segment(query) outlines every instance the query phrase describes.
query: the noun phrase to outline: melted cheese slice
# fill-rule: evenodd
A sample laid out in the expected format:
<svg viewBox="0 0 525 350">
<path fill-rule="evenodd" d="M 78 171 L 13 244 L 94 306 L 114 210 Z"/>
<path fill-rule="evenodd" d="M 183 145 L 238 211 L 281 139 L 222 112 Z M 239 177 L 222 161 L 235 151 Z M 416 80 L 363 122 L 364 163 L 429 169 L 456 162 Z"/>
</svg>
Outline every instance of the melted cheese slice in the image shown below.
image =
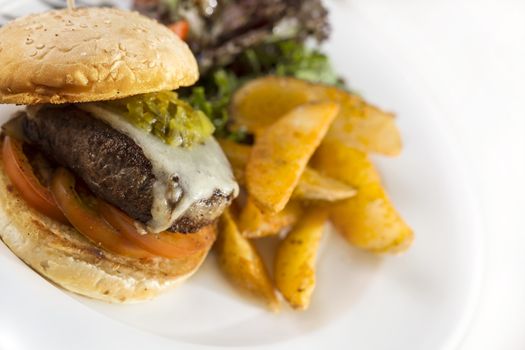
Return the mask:
<svg viewBox="0 0 525 350">
<path fill-rule="evenodd" d="M 187 148 L 167 145 L 158 138 L 135 127 L 118 114 L 95 104 L 78 104 L 77 107 L 86 111 L 110 125 L 115 129 L 131 138 L 143 151 L 145 156 L 150 160 L 156 180 L 153 186 L 153 204 L 151 210 L 152 220 L 146 224 L 149 232 L 160 232 L 166 230 L 195 203 L 209 198 L 217 191 L 225 195 L 238 195 L 239 187 L 235 181 L 229 164 L 222 150 L 214 138 L 210 137 L 202 144 L 195 144 Z"/>
</svg>

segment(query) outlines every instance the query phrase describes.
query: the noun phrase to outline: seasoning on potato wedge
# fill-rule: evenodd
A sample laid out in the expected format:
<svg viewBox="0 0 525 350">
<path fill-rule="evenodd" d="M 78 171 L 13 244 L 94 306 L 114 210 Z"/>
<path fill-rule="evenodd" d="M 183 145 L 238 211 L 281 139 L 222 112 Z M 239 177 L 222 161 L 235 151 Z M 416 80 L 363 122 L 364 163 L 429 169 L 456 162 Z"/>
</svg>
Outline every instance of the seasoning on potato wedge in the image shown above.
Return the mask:
<svg viewBox="0 0 525 350">
<path fill-rule="evenodd" d="M 276 286 L 288 303 L 295 309 L 299 309 L 303 310 L 308 308 L 313 290 L 315 286 L 315 266 L 317 258 L 318 247 L 323 234 L 324 226 L 327 218 L 327 214 L 325 210 L 314 207 L 304 214 L 301 220 L 278 246 L 274 266 L 274 275 Z"/>
<path fill-rule="evenodd" d="M 348 241 L 357 247 L 376 253 L 396 253 L 404 251 L 410 246 L 413 240 L 413 233 L 410 227 L 406 224 L 393 205 L 382 186 L 379 175 L 366 154 L 357 150 L 348 147 L 340 142 L 333 142 L 324 141 L 318 149 L 312 161 L 319 170 L 334 178 L 353 186 L 358 190 L 357 195 L 349 199 L 334 204 L 330 210 L 330 218 L 336 227 Z"/>
<path fill-rule="evenodd" d="M 297 186 L 291 197 L 300 200 L 325 201 L 336 201 L 352 197 L 356 193 L 355 189 L 342 182 L 323 175 L 311 167 L 307 166 L 302 174 Z M 220 144 L 230 162 L 235 177 L 237 181 L 241 186 L 245 185 L 245 170 L 248 159 L 251 152 L 251 146 L 226 139 L 219 139 Z"/>
<path fill-rule="evenodd" d="M 338 140 L 349 146 L 365 152 L 369 152 L 392 156 L 397 155 L 401 152 L 402 146 L 401 137 L 392 114 L 384 112 L 377 108 L 367 103 L 360 97 L 332 86 L 311 83 L 290 77 L 282 77 L 268 76 L 250 81 L 238 90 L 231 101 L 230 111 L 233 118 L 234 127 L 242 127 L 253 133 L 259 133 L 291 110 L 302 104 L 323 101 L 329 101 L 339 103 L 341 107 L 339 114 L 330 129 L 326 137 L 329 140 Z"/>
<path fill-rule="evenodd" d="M 255 238 L 259 238 L 277 234 L 292 227 L 298 220 L 302 213 L 302 207 L 298 201 L 293 201 L 288 202 L 284 209 L 277 213 L 263 212 L 258 208 L 252 199 L 248 198 L 246 204 L 240 214 L 238 222 L 239 230 L 244 237 L 252 239 Z"/>
<path fill-rule="evenodd" d="M 290 198 L 311 156 L 320 143 L 339 110 L 339 106 L 334 103 L 327 102 L 302 105 L 287 113 L 257 136 L 246 167 L 246 182 L 248 191 L 261 209 L 275 213 L 282 210 Z"/>
<path fill-rule="evenodd" d="M 241 290 L 246 292 L 257 298 L 262 299 L 272 311 L 279 311 L 279 303 L 273 285 L 262 260 L 253 244 L 241 235 L 230 213 L 227 209 L 219 220 L 219 234 L 216 246 L 218 257 L 219 265 L 229 280 Z"/>
<path fill-rule="evenodd" d="M 269 76 L 252 80 L 245 84 L 235 92 L 230 104 L 230 111 L 234 127 L 242 127 L 249 131 L 254 133 L 263 130 L 275 122 L 281 117 L 298 106 L 320 100 L 316 95 L 318 92 L 314 85 L 299 79 L 283 77 Z"/>
<path fill-rule="evenodd" d="M 326 201 L 330 202 L 337 201 L 349 198 L 356 194 L 356 190 L 352 187 L 342 182 L 326 176 L 309 167 L 306 167 L 296 188 L 293 193 L 292 198 L 315 201 Z"/>
</svg>

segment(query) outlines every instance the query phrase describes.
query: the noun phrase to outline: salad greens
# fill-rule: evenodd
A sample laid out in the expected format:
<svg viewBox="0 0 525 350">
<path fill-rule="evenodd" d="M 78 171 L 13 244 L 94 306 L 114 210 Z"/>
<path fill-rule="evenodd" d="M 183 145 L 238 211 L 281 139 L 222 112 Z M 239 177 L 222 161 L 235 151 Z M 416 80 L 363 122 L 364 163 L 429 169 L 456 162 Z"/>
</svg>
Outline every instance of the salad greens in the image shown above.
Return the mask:
<svg viewBox="0 0 525 350">
<path fill-rule="evenodd" d="M 290 76 L 309 81 L 344 87 L 344 81 L 337 76 L 332 68 L 328 57 L 316 49 L 309 48 L 303 43 L 293 40 L 286 40 L 271 43 L 267 43 L 246 50 L 241 54 L 229 65 L 211 70 L 201 77 L 196 86 L 184 89 L 183 94 L 194 108 L 201 110 L 210 118 L 216 129 L 215 134 L 220 137 L 226 137 L 239 142 L 249 142 L 248 135 L 242 130 L 234 132 L 228 129 L 229 114 L 228 107 L 231 98 L 236 89 L 246 81 L 270 74 L 281 76 Z"/>
<path fill-rule="evenodd" d="M 221 1 L 209 0 L 133 0 L 135 9 L 168 25 L 180 21 L 187 21 L 190 31 L 186 40 L 198 61 L 201 77 L 196 86 L 179 90 L 182 97 L 186 99 L 193 107 L 202 111 L 209 117 L 215 127 L 215 135 L 249 143 L 249 136 L 246 132 L 229 130 L 229 120 L 228 105 L 235 90 L 246 81 L 265 75 L 291 76 L 313 82 L 334 85 L 344 88 L 344 83 L 332 69 L 328 57 L 317 49 L 311 48 L 305 43 L 310 41 L 319 43 L 328 38 L 330 30 L 327 11 L 322 0 L 225 0 Z"/>
</svg>

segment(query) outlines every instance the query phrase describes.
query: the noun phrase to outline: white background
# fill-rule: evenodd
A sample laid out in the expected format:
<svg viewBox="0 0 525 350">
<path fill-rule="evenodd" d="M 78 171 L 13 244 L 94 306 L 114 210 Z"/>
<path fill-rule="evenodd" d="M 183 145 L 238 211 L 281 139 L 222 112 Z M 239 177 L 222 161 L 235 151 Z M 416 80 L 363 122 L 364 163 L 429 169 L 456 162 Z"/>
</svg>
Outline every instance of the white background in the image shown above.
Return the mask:
<svg viewBox="0 0 525 350">
<path fill-rule="evenodd" d="M 484 282 L 480 304 L 471 328 L 462 345 L 461 350 L 500 349 L 525 349 L 525 229 L 521 219 L 525 216 L 525 1 L 467 0 L 426 1 L 404 0 L 395 1 L 381 0 L 351 1 L 358 11 L 379 28 L 389 28 L 390 46 L 398 46 L 402 52 L 410 52 L 405 58 L 426 83 L 426 87 L 442 110 L 447 111 L 446 121 L 468 166 L 480 200 L 486 239 L 485 251 L 486 259 Z"/>
</svg>

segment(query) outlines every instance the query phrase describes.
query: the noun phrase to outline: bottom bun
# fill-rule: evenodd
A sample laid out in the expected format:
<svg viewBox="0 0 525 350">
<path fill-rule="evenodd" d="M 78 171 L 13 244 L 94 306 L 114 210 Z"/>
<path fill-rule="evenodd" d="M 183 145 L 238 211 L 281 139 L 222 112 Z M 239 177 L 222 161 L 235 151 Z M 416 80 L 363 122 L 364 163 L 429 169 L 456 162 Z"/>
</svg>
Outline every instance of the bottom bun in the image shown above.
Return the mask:
<svg viewBox="0 0 525 350">
<path fill-rule="evenodd" d="M 97 247 L 72 227 L 61 224 L 30 208 L 13 187 L 4 170 L 4 163 L 0 161 L 0 237 L 9 248 L 28 265 L 43 276 L 65 289 L 87 297 L 112 302 L 136 302 L 150 299 L 181 282 L 193 274 L 205 259 L 216 235 L 215 225 L 207 226 L 201 230 L 211 230 L 210 243 L 201 251 L 191 256 L 177 259 L 167 259 L 159 257 L 148 259 L 138 259 L 117 255 Z"/>
</svg>

